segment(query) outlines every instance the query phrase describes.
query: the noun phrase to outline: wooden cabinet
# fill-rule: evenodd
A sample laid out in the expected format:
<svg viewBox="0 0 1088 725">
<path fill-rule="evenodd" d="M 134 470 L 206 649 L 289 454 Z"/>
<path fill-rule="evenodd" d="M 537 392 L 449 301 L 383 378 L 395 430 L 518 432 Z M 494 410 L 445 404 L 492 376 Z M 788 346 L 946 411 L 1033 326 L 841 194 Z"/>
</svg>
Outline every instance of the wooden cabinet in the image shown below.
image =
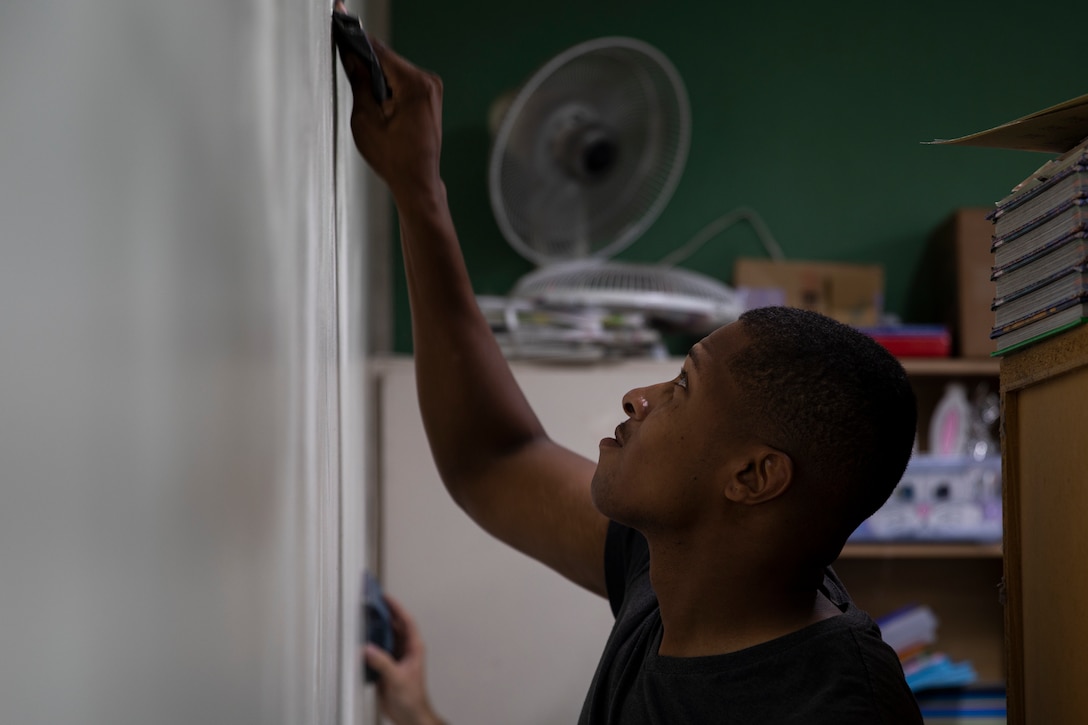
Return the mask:
<svg viewBox="0 0 1088 725">
<path fill-rule="evenodd" d="M 1008 714 L 1010 723 L 1083 723 L 1088 715 L 1088 690 L 1083 686 L 1088 672 L 1088 579 L 1081 576 L 1088 568 L 1088 529 L 1084 522 L 1088 499 L 1088 326 L 1083 326 L 1006 357 L 1002 362 L 1000 377 L 1004 420 L 1003 451 L 1005 511 L 1008 656 Z"/>
<path fill-rule="evenodd" d="M 925 604 L 932 608 L 939 621 L 937 648 L 956 660 L 970 660 L 984 683 L 999 683 L 1005 680 L 1003 609 L 999 591 L 1002 575 L 1002 544 L 943 543 L 850 543 L 834 566 L 858 605 L 876 617 L 911 604 Z M 906 359 L 901 360 L 911 378 L 919 403 L 919 441 L 927 440 L 930 416 L 949 381 L 964 382 L 970 391 L 983 382 L 997 391 L 999 363 L 996 359 Z"/>
</svg>

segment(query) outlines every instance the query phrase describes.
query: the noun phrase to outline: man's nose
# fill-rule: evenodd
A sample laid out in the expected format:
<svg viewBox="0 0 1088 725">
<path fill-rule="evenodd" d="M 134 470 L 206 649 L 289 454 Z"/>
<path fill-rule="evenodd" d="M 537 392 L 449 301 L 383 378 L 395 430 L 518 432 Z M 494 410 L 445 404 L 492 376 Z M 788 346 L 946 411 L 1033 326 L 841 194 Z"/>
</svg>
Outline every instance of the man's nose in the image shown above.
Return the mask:
<svg viewBox="0 0 1088 725">
<path fill-rule="evenodd" d="M 631 419 L 638 420 L 642 420 L 648 413 L 650 409 L 650 401 L 647 392 L 647 388 L 636 388 L 629 391 L 623 396 L 622 401 L 623 410 Z"/>
</svg>

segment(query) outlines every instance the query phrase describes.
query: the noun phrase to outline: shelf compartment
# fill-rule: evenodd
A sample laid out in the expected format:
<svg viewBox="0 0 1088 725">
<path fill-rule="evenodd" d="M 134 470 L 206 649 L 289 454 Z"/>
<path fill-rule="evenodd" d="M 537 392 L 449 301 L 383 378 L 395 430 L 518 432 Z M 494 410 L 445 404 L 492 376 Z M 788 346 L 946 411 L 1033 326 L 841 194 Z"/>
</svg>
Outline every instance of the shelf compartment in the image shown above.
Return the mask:
<svg viewBox="0 0 1088 725">
<path fill-rule="evenodd" d="M 997 377 L 1000 369 L 1000 361 L 996 358 L 920 358 L 900 357 L 900 362 L 909 376 L 970 377 Z"/>
</svg>

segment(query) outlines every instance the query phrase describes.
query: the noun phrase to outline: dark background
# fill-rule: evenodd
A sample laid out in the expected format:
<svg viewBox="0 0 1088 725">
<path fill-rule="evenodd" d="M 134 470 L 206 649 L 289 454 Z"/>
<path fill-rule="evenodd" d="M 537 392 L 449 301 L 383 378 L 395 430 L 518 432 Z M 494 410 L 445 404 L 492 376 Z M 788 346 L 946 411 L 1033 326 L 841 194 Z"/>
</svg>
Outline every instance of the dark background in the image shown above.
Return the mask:
<svg viewBox="0 0 1088 725">
<path fill-rule="evenodd" d="M 990 206 L 1050 156 L 1028 152 L 928 146 L 920 142 L 977 132 L 1088 92 L 1077 34 L 1082 7 L 1069 2 L 1038 4 L 1002 2 L 885 4 L 847 0 L 833 4 L 796 1 L 746 3 L 553 0 L 546 2 L 399 0 L 391 3 L 392 45 L 412 61 L 441 75 L 445 85 L 443 177 L 476 293 L 504 295 L 531 266 L 506 243 L 494 220 L 487 194 L 488 110 L 495 97 L 520 85 L 544 62 L 569 46 L 598 36 L 627 35 L 655 45 L 675 64 L 686 85 L 692 108 L 692 142 L 684 174 L 673 198 L 655 223 L 617 259 L 657 262 L 715 218 L 739 206 L 752 206 L 766 221 L 788 258 L 879 263 L 886 269 L 886 310 L 907 316 L 911 295 L 925 294 L 916 281 L 927 237 L 957 206 Z M 682 265 L 730 283 L 735 256 L 766 256 L 750 226 L 739 223 L 711 241 Z M 398 247 L 394 253 L 395 352 L 411 352 L 407 299 Z"/>
</svg>

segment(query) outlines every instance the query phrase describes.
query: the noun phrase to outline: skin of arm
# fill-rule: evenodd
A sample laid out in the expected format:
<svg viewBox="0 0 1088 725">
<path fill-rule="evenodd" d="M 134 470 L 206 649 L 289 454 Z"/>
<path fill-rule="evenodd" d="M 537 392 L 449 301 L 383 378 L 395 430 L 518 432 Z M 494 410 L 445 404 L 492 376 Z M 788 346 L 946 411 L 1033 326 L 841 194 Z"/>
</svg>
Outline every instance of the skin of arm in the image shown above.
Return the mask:
<svg viewBox="0 0 1088 725">
<path fill-rule="evenodd" d="M 429 443 L 441 478 L 453 499 L 486 531 L 593 592 L 605 595 L 603 554 L 607 519 L 595 509 L 589 492 L 595 463 L 551 441 L 522 393 L 476 301 L 454 227 L 440 173 L 442 85 L 440 78 L 416 67 L 376 41 L 372 43 L 394 95 L 379 105 L 370 94 L 368 69 L 356 56 L 343 56 L 343 65 L 353 88 L 352 133 L 359 152 L 390 189 L 398 212 L 411 311 L 418 398 Z"/>
</svg>

